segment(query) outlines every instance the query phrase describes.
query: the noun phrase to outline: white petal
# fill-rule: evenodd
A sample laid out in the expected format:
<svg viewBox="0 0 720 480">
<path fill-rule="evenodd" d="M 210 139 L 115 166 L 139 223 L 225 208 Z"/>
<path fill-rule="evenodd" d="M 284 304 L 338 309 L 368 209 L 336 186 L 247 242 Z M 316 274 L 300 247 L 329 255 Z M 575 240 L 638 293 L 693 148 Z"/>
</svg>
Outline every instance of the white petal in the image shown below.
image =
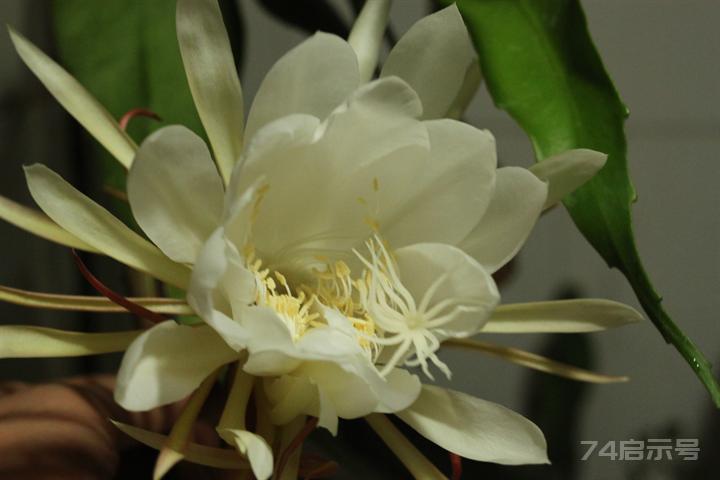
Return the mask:
<svg viewBox="0 0 720 480">
<path fill-rule="evenodd" d="M 248 348 L 249 356 L 244 366 L 246 372 L 259 376 L 272 376 L 281 375 L 293 371 L 300 363 L 300 353 L 295 345 L 290 331 L 284 322 L 273 310 L 263 307 L 248 307 L 239 316 L 244 327 L 248 333 Z"/>
<path fill-rule="evenodd" d="M 467 108 L 474 97 L 482 80 L 482 76 L 478 61 L 472 61 L 466 71 L 463 83 L 447 113 L 447 118 L 459 119 L 463 116 Z"/>
<path fill-rule="evenodd" d="M 539 428 L 527 419 L 507 408 L 463 393 L 434 386 L 425 385 L 417 401 L 409 408 L 396 414 L 404 421 L 424 436 L 446 450 L 469 459 L 511 465 L 548 463 L 545 438 Z"/>
<path fill-rule="evenodd" d="M 576 333 L 600 331 L 642 321 L 644 316 L 628 305 L 613 301 L 600 299 L 577 299 L 568 300 L 510 304 L 501 305 L 494 312 L 482 331 L 488 333 Z"/>
<path fill-rule="evenodd" d="M 42 165 L 37 164 L 24 168 L 31 195 L 43 211 L 53 220 L 66 230 L 103 253 L 129 266 L 145 272 L 159 279 L 182 288 L 187 285 L 189 278 L 189 269 L 172 261 L 166 257 L 153 245 L 134 232 L 105 209 L 91 200 L 62 179 L 59 175 Z"/>
<path fill-rule="evenodd" d="M 513 258 L 528 237 L 538 218 L 547 197 L 547 185 L 526 169 L 515 167 L 506 167 L 497 170 L 495 193 L 488 208 L 480 222 L 460 244 L 460 248 L 472 255 L 490 272 L 495 272 Z"/>
<path fill-rule="evenodd" d="M 59 330 L 44 327 L 7 325 L 0 327 L 0 358 L 66 357 L 83 356 L 122 351 L 130 345 L 141 332 L 135 331 L 104 333 L 88 333 Z"/>
<path fill-rule="evenodd" d="M 188 302 L 203 320 L 220 334 L 227 344 L 236 350 L 245 348 L 248 338 L 248 331 L 233 319 L 233 312 L 254 301 L 255 295 L 255 276 L 245 268 L 235 247 L 225 238 L 223 228 L 218 228 L 208 240 L 201 251 L 193 270 L 187 297 Z"/>
<path fill-rule="evenodd" d="M 393 48 L 385 62 L 380 76 L 397 75 L 409 83 L 421 98 L 423 106 L 423 118 L 440 118 L 446 116 L 463 85 L 466 72 L 471 63 L 478 61 L 468 32 L 457 8 L 454 4 L 436 13 L 425 17 L 412 26 Z"/>
<path fill-rule="evenodd" d="M 529 168 L 538 178 L 548 183 L 548 194 L 544 208 L 548 208 L 559 202 L 567 195 L 573 192 L 593 177 L 605 164 L 608 155 L 588 149 L 577 149 L 567 151 L 540 161 Z"/>
<path fill-rule="evenodd" d="M 238 354 L 226 345 L 222 338 L 210 328 L 205 326 L 193 327 L 179 325 L 172 321 L 168 321 L 156 325 L 139 336 L 128 349 L 124 356 L 118 374 L 115 399 L 121 406 L 132 411 L 145 411 L 183 399 L 198 387 L 203 380 L 217 368 L 236 359 Z"/>
<path fill-rule="evenodd" d="M 123 165 L 128 169 L 133 161 L 136 147 L 131 139 L 119 126 L 114 118 L 80 83 L 34 45 L 13 29 L 9 27 L 10 36 L 19 55 L 25 63 L 65 109 Z"/>
<path fill-rule="evenodd" d="M 370 414 L 375 410 L 378 403 L 378 398 L 370 388 L 366 380 L 362 377 L 348 372 L 335 363 L 329 362 L 305 362 L 298 370 L 297 374 L 305 375 L 314 383 L 325 398 L 327 405 L 320 404 L 320 408 L 328 408 L 337 417 L 348 419 L 358 418 Z"/>
<path fill-rule="evenodd" d="M 0 218 L 39 237 L 76 249 L 93 252 L 97 252 L 95 249 L 59 226 L 42 213 L 33 209 L 17 203 L 0 195 Z"/>
<path fill-rule="evenodd" d="M 395 255 L 401 280 L 415 300 L 416 304 L 420 304 L 431 286 L 444 276 L 445 278 L 439 285 L 428 303 L 430 308 L 446 299 L 458 299 L 462 312 L 448 324 L 440 327 L 453 336 L 463 337 L 474 334 L 483 326 L 500 297 L 492 277 L 480 264 L 458 248 L 443 244 L 416 244 L 396 250 Z"/>
<path fill-rule="evenodd" d="M 242 153 L 242 140 L 244 121 L 243 97 L 230 44 L 217 0 L 179 0 L 177 4 L 176 20 L 178 40 L 191 92 L 198 112 L 209 139 L 222 177 L 227 181 L 230 177 L 233 166 Z"/>
<path fill-rule="evenodd" d="M 206 239 L 219 226 L 223 207 L 224 188 L 206 145 L 202 139 L 184 126 L 169 126 L 156 131 L 141 144 L 127 179 L 127 186 L 129 201 L 136 220 L 148 237 L 172 260 L 182 263 L 193 263 Z"/>
<path fill-rule="evenodd" d="M 258 480 L 265 480 L 271 477 L 273 469 L 273 456 L 271 448 L 262 437 L 254 433 L 248 431 L 235 429 L 225 429 L 223 432 L 223 438 L 229 437 L 239 452 L 248 458 L 253 473 Z"/>
<path fill-rule="evenodd" d="M 389 373 L 384 380 L 380 388 L 377 388 L 377 384 L 373 384 L 379 399 L 379 404 L 374 411 L 382 413 L 391 413 L 406 409 L 415 402 L 421 391 L 422 385 L 417 375 L 413 375 L 402 369 L 396 368 Z"/>
<path fill-rule="evenodd" d="M 349 253 L 351 248 L 366 239 L 372 230 L 367 220 L 378 208 L 387 218 L 406 206 L 404 201 L 416 187 L 408 180 L 408 172 L 422 171 L 429 160 L 429 145 L 427 129 L 412 116 L 418 112 L 419 105 L 416 95 L 398 78 L 388 78 L 363 87 L 345 104 L 334 112 L 327 121 L 318 128 L 315 140 L 302 134 L 294 137 L 298 143 L 281 143 L 277 149 L 267 148 L 255 149 L 263 158 L 247 158 L 247 163 L 239 177 L 247 185 L 251 179 L 264 176 L 269 188 L 264 198 L 254 228 L 254 237 L 269 262 L 283 263 L 283 258 L 273 258 L 290 249 L 308 251 L 311 247 L 317 254 L 342 251 Z M 279 129 L 278 136 L 282 139 L 287 135 Z M 244 187 L 237 187 L 234 191 L 243 191 Z"/>
<path fill-rule="evenodd" d="M 290 114 L 307 114 L 323 119 L 360 85 L 357 61 L 354 51 L 346 41 L 336 36 L 320 32 L 305 41 L 280 58 L 266 75 L 255 97 L 249 114 L 245 139 L 248 143 L 258 130 L 272 121 Z"/>
<path fill-rule="evenodd" d="M 436 242 L 456 244 L 466 237 L 479 221 L 490 203 L 495 184 L 496 155 L 494 138 L 490 133 L 454 120 L 444 119 L 423 122 L 429 134 L 431 160 L 424 168 L 406 172 L 405 182 L 413 186 L 411 197 L 402 198 L 402 205 L 393 216 L 381 216 L 380 225 L 383 238 L 395 247 L 421 242 Z M 400 191 L 397 187 L 380 178 L 380 189 L 390 189 L 394 192 Z"/>
<path fill-rule="evenodd" d="M 359 373 L 362 367 L 356 365 L 364 355 L 355 335 L 341 329 L 329 327 L 311 329 L 295 341 L 287 324 L 273 310 L 263 307 L 249 307 L 239 313 L 238 317 L 248 332 L 248 350 L 250 354 L 244 368 L 247 372 L 261 376 L 281 375 L 295 370 L 302 361 L 326 361 L 339 364 L 353 373 Z"/>
</svg>

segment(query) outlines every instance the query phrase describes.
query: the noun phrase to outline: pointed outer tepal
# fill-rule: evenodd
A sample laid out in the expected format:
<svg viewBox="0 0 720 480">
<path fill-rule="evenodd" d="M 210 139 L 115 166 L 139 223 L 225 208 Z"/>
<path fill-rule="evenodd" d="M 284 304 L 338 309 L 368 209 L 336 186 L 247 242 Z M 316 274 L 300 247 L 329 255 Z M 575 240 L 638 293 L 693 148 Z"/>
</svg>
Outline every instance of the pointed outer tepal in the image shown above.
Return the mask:
<svg viewBox="0 0 720 480">
<path fill-rule="evenodd" d="M 529 368 L 574 380 L 600 384 L 625 382 L 630 379 L 625 376 L 615 376 L 600 374 L 559 362 L 522 350 L 470 339 L 450 339 L 442 346 L 461 347 L 471 349 Z"/>
<path fill-rule="evenodd" d="M 10 37 L 18 53 L 23 61 L 64 108 L 100 143 L 125 167 L 129 168 L 132 163 L 135 152 L 136 146 L 129 136 L 120 128 L 117 122 L 105 108 L 73 77 L 34 45 L 13 29 L 9 28 Z"/>
<path fill-rule="evenodd" d="M 614 301 L 602 299 L 574 299 L 568 300 L 522 303 L 501 305 L 496 308 L 487 324 L 482 328 L 482 333 L 580 333 L 601 331 L 643 321 L 643 316 L 635 309 L 627 305 Z"/>
<path fill-rule="evenodd" d="M 346 41 L 334 35 L 319 32 L 288 52 L 274 64 L 265 77 L 254 99 L 248 117 L 248 122 L 244 142 L 249 143 L 257 132 L 264 126 L 280 118 L 293 114 L 307 114 L 323 120 L 360 85 L 357 60 L 352 48 Z"/>
<path fill-rule="evenodd" d="M 118 313 L 128 313 L 126 309 L 112 302 L 108 298 L 99 296 L 84 296 L 56 294 L 23 290 L 0 285 L 0 301 L 6 302 L 29 307 L 58 310 Z M 155 313 L 174 315 L 194 315 L 194 311 L 183 300 L 168 298 L 138 297 L 128 297 L 129 301 L 142 306 Z"/>
<path fill-rule="evenodd" d="M 128 175 L 127 184 L 128 198 L 134 216 L 140 226 L 154 244 L 158 246 L 169 258 L 179 263 L 194 263 L 203 244 L 220 223 L 223 209 L 224 186 L 205 143 L 202 139 L 186 127 L 175 125 L 160 129 L 148 137 L 141 145 Z"/>
<path fill-rule="evenodd" d="M 176 26 L 179 45 L 188 81 L 195 105 L 211 144 L 220 173 L 226 184 L 229 180 L 232 169 L 241 156 L 244 121 L 243 96 L 230 44 L 217 0 L 179 0 L 177 4 L 176 17 Z"/>
<path fill-rule="evenodd" d="M 548 183 L 548 195 L 544 206 L 546 210 L 562 200 L 565 196 L 571 193 L 591 179 L 605 164 L 608 155 L 588 149 L 575 149 L 553 156 L 533 165 L 528 169 L 540 179 Z"/>
<path fill-rule="evenodd" d="M 547 185 L 526 169 L 518 167 L 505 167 L 497 170 L 495 191 L 487 210 L 478 224 L 459 245 L 461 249 L 467 252 L 477 260 L 492 274 L 513 258 L 525 242 L 540 215 L 547 196 Z"/>
<path fill-rule="evenodd" d="M 475 334 L 480 330 L 499 301 L 500 297 L 494 280 L 480 264 L 458 248 L 443 244 L 416 244 L 396 250 L 395 256 L 401 281 L 408 290 L 418 306 L 425 301 L 426 293 L 437 283 L 438 279 L 445 277 L 439 284 L 431 298 L 427 298 L 427 310 L 446 300 L 457 300 L 453 304 L 439 312 L 438 317 L 457 308 L 458 314 L 447 324 L 437 327 L 448 336 L 457 337 L 465 337 Z"/>
<path fill-rule="evenodd" d="M 249 336 L 247 330 L 235 319 L 234 311 L 253 302 L 256 295 L 255 275 L 246 269 L 236 248 L 226 239 L 223 228 L 219 228 L 210 237 L 202 249 L 193 270 L 187 297 L 188 303 L 199 316 L 222 337 L 229 346 L 237 351 L 245 349 Z"/>
<path fill-rule="evenodd" d="M 190 275 L 189 269 L 168 259 L 153 245 L 134 232 L 105 209 L 84 195 L 66 182 L 57 174 L 43 165 L 37 164 L 24 168 L 31 196 L 46 214 L 63 228 L 98 250 L 126 265 L 149 274 L 161 280 L 181 288 L 186 288 Z"/>
<path fill-rule="evenodd" d="M 445 117 L 463 87 L 466 73 L 470 64 L 478 60 L 466 27 L 455 4 L 436 13 L 425 17 L 413 25 L 391 50 L 382 68 L 381 77 L 396 75 L 408 82 L 421 98 L 423 106 L 423 118 L 429 119 Z"/>
<path fill-rule="evenodd" d="M 434 386 L 424 385 L 420 397 L 410 408 L 397 413 L 398 417 L 418 432 L 439 446 L 462 457 L 474 460 L 510 465 L 549 463 L 545 438 L 539 428 L 526 418 L 502 406 L 459 392 Z"/>
<path fill-rule="evenodd" d="M 210 328 L 206 326 L 192 327 L 179 325 L 172 321 L 159 324 L 143 332 L 126 351 L 119 370 L 115 392 L 115 401 L 129 411 L 144 411 L 174 402 L 186 397 L 212 372 L 219 367 L 236 359 L 238 354 L 227 346 L 223 340 Z"/>
<path fill-rule="evenodd" d="M 174 424 L 166 441 L 159 453 L 155 466 L 153 474 L 153 480 L 161 480 L 168 473 L 170 469 L 184 458 L 186 446 L 191 438 L 193 428 L 202 408 L 210 393 L 217 379 L 220 370 L 217 369 L 207 377 L 193 393 Z"/>
<path fill-rule="evenodd" d="M 193 443 L 189 443 L 185 449 L 184 460 L 201 465 L 224 469 L 250 469 L 246 459 L 240 456 L 234 451 L 227 449 L 210 447 Z M 153 432 L 119 422 L 111 421 L 117 428 L 132 438 L 145 445 L 158 450 L 166 443 L 168 436 Z"/>
<path fill-rule="evenodd" d="M 490 133 L 454 120 L 441 119 L 424 122 L 430 141 L 430 162 L 421 170 L 417 172 L 414 180 L 405 182 L 412 184 L 412 196 L 403 199 L 403 208 L 396 209 L 393 215 L 381 215 L 380 226 L 383 238 L 393 246 L 397 247 L 419 242 L 438 242 L 454 245 L 464 239 L 479 222 L 489 205 L 494 192 L 497 161 L 494 138 Z M 395 187 L 379 177 L 379 190 Z"/>
<path fill-rule="evenodd" d="M 246 426 L 245 421 L 248 402 L 253 390 L 254 377 L 243 371 L 239 361 L 234 377 L 231 389 L 226 401 L 217 429 L 218 434 L 229 444 L 235 447 L 240 453 L 248 458 L 255 477 L 261 480 L 267 480 L 272 474 L 274 461 L 271 447 L 260 435 L 245 430 Z"/>
<path fill-rule="evenodd" d="M 464 114 L 477 91 L 482 80 L 482 76 L 479 64 L 477 60 L 470 63 L 464 77 L 463 83 L 448 111 L 446 117 L 453 119 L 460 119 Z"/>
<path fill-rule="evenodd" d="M 107 333 L 85 333 L 60 330 L 42 327 L 15 325 L 0 326 L 0 358 L 32 358 L 69 357 L 93 355 L 123 351 L 141 334 L 143 330 Z"/>
<path fill-rule="evenodd" d="M 391 3 L 391 0 L 367 0 L 357 18 L 348 37 L 348 42 L 352 47 L 356 54 L 359 67 L 360 79 L 366 82 L 372 78 L 376 69 L 386 27 L 388 22 Z"/>
<path fill-rule="evenodd" d="M 375 432 L 392 451 L 408 470 L 415 479 L 430 480 L 447 480 L 447 477 L 440 472 L 435 465 L 426 458 L 391 422 L 388 418 L 381 414 L 373 414 L 364 418 Z"/>
<path fill-rule="evenodd" d="M 56 243 L 80 250 L 97 253 L 97 250 L 67 231 L 60 227 L 44 214 L 33 209 L 17 203 L 5 197 L 0 196 L 0 219 L 4 220 L 12 224 L 37 236 Z"/>
</svg>

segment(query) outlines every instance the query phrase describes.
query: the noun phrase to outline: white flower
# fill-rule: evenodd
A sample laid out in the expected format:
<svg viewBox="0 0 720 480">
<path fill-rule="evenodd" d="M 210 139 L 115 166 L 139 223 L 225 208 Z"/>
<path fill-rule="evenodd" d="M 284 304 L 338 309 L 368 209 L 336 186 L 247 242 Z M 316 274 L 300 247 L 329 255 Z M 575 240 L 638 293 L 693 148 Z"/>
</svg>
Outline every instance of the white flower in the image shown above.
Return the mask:
<svg viewBox="0 0 720 480">
<path fill-rule="evenodd" d="M 289 426 L 303 415 L 317 416 L 320 425 L 335 433 L 338 419 L 393 412 L 422 434 L 448 450 L 473 459 L 513 464 L 546 462 L 545 444 L 541 432 L 528 420 L 497 405 L 456 392 L 420 384 L 419 378 L 401 367 L 419 366 L 430 377 L 434 368 L 451 375 L 436 353 L 443 341 L 486 331 L 590 330 L 635 320 L 634 310 L 605 303 L 518 306 L 503 310 L 491 274 L 511 259 L 523 244 L 540 213 L 592 176 L 604 163 L 604 155 L 587 150 L 572 151 L 541 163 L 532 171 L 515 167 L 497 169 L 493 136 L 449 117 L 461 114 L 479 79 L 476 57 L 459 13 L 454 5 L 416 23 L 390 52 L 378 79 L 371 82 L 388 2 L 370 0 L 348 41 L 320 32 L 290 51 L 267 73 L 244 123 L 242 94 L 219 9 L 214 0 L 178 0 L 177 33 L 191 91 L 212 148 L 183 126 L 162 127 L 137 147 L 104 110 L 73 78 L 18 34 L 10 32 L 21 57 L 72 115 L 129 169 L 128 194 L 134 216 L 151 244 L 43 166 L 26 169 L 31 195 L 50 218 L 25 220 L 13 204 L 0 203 L 1 216 L 46 238 L 81 249 L 100 252 L 188 291 L 188 302 L 205 323 L 191 328 L 167 321 L 141 333 L 130 332 L 99 338 L 18 327 L 5 331 L 0 351 L 16 357 L 15 341 L 35 342 L 38 354 L 82 354 L 127 349 L 118 377 L 117 401 L 130 410 L 145 410 L 185 398 L 221 366 L 234 362 L 240 365 L 218 433 L 247 457 L 258 479 L 272 474 L 273 453 L 263 434 L 246 431 L 243 412 L 253 387 L 259 385 L 272 423 Z M 231 405 L 243 405 L 242 412 L 233 414 Z M 582 307 L 595 308 L 584 318 Z"/>
</svg>

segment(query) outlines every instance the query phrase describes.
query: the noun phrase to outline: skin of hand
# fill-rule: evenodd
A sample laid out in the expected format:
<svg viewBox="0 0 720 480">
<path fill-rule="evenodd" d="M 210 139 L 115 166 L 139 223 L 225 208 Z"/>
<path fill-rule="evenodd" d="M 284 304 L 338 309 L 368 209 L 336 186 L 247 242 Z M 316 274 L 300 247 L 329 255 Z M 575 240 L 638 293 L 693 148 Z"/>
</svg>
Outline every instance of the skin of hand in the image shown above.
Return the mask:
<svg viewBox="0 0 720 480">
<path fill-rule="evenodd" d="M 182 409 L 182 402 L 148 412 L 126 412 L 113 401 L 114 377 L 107 374 L 75 378 L 48 384 L 30 385 L 17 382 L 0 384 L 0 479 L 47 480 L 104 480 L 121 478 L 117 473 L 125 455 L 139 445 L 115 428 L 108 419 L 112 419 L 157 432 L 167 432 Z M 182 464 L 166 478 L 201 478 L 216 479 L 227 478 L 227 472 Z M 198 423 L 195 433 L 195 441 L 217 447 L 217 437 L 208 423 Z M 137 473 L 144 478 L 150 474 L 146 471 Z M 134 475 L 125 478 L 139 478 Z"/>
</svg>

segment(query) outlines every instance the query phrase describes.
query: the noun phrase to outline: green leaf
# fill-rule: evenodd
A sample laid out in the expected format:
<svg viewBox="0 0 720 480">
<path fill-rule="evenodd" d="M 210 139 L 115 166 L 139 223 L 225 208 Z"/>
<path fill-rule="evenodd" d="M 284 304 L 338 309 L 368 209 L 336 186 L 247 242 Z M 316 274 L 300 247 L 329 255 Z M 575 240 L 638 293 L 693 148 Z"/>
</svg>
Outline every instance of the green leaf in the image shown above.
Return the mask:
<svg viewBox="0 0 720 480">
<path fill-rule="evenodd" d="M 162 123 L 147 119 L 133 120 L 128 131 L 136 140 L 140 140 L 156 128 L 164 124 L 181 123 L 202 135 L 202 127 L 194 108 L 184 72 L 175 34 L 175 0 L 155 0 L 151 2 L 139 0 L 56 0 L 53 5 L 54 24 L 61 64 L 72 74 L 117 118 L 133 108 L 147 108 L 157 113 L 163 119 Z M 90 170 L 98 172 L 103 183 L 124 192 L 125 171 L 103 151 L 96 147 L 91 154 L 99 166 Z M 117 203 L 114 208 L 129 220 L 129 209 Z"/>
<path fill-rule="evenodd" d="M 609 154 L 607 163 L 598 175 L 564 202 L 579 230 L 611 267 L 616 267 L 625 275 L 650 319 L 668 342 L 673 344 L 690 365 L 710 393 L 715 404 L 720 408 L 720 389 L 710 370 L 710 364 L 699 350 L 677 326 L 666 312 L 642 265 L 633 236 L 630 205 L 637 199 L 627 169 L 624 121 L 628 114 L 614 87 L 590 38 L 584 14 L 578 0 L 460 0 L 458 4 L 478 50 L 483 74 L 496 105 L 510 114 L 531 138 L 539 160 L 572 148 L 590 148 Z"/>
</svg>

